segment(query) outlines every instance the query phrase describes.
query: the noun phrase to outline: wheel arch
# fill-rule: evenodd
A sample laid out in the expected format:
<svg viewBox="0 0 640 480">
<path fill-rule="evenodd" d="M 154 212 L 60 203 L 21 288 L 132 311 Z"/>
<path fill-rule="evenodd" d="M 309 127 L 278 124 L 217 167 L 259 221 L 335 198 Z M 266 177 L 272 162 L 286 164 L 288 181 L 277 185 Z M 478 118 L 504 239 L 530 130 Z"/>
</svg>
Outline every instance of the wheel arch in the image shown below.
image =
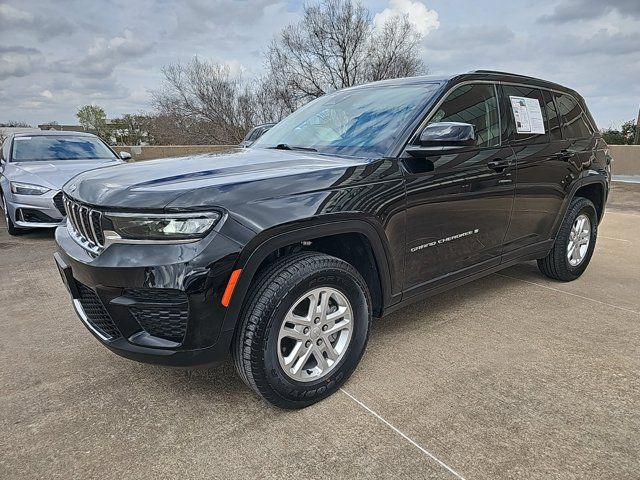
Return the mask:
<svg viewBox="0 0 640 480">
<path fill-rule="evenodd" d="M 586 198 L 594 204 L 598 218 L 598 224 L 603 217 L 606 198 L 605 191 L 605 185 L 601 182 L 597 181 L 595 182 L 586 183 L 578 187 L 572 198 L 579 197 Z"/>
<path fill-rule="evenodd" d="M 270 230 L 263 232 L 245 246 L 238 258 L 235 269 L 243 269 L 226 312 L 224 330 L 235 328 L 252 282 L 263 266 L 267 264 L 274 254 L 285 251 L 289 247 L 297 247 L 301 250 L 317 251 L 330 254 L 349 262 L 360 272 L 369 287 L 374 309 L 374 314 L 378 316 L 391 301 L 392 270 L 388 260 L 390 256 L 389 248 L 376 228 L 367 220 L 345 220 L 301 226 L 281 232 L 274 232 Z M 360 262 L 354 261 L 360 248 L 365 248 L 371 256 L 370 258 L 359 258 Z M 351 243 L 345 244 L 338 240 L 361 240 L 359 245 Z M 310 242 L 310 245 L 303 245 L 303 242 Z M 371 268 L 366 268 L 368 264 Z"/>
<path fill-rule="evenodd" d="M 593 202 L 594 198 L 598 203 L 594 202 L 598 216 L 598 223 L 602 220 L 609 191 L 607 178 L 603 173 L 590 171 L 592 172 L 588 172 L 578 180 L 574 181 L 566 196 L 560 211 L 553 226 L 551 238 L 555 238 L 562 223 L 567 213 L 572 200 L 576 197 L 587 198 Z"/>
</svg>

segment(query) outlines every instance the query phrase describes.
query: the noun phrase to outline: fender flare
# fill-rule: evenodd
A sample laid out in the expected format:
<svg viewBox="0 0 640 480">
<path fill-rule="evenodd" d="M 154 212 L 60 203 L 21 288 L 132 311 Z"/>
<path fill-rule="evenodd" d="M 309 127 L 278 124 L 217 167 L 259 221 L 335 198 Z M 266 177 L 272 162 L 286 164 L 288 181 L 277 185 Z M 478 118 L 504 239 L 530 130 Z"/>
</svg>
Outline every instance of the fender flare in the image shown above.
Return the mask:
<svg viewBox="0 0 640 480">
<path fill-rule="evenodd" d="M 560 226 L 564 220 L 570 204 L 579 189 L 587 185 L 598 184 L 602 187 L 603 197 L 602 214 L 599 219 L 600 222 L 605 211 L 605 207 L 609 192 L 608 181 L 606 174 L 594 170 L 590 170 L 583 173 L 583 175 L 573 183 L 567 195 L 566 196 L 561 209 L 555 220 L 552 231 L 552 237 L 554 240 L 560 227 Z"/>
<path fill-rule="evenodd" d="M 363 234 L 370 243 L 380 278 L 383 308 L 390 304 L 392 276 L 388 259 L 390 254 L 389 247 L 376 227 L 366 220 L 358 219 L 335 221 L 309 221 L 308 224 L 295 226 L 295 229 L 288 229 L 282 232 L 273 232 L 274 229 L 267 230 L 258 235 L 243 248 L 236 262 L 235 269 L 242 269 L 242 273 L 239 278 L 225 316 L 223 331 L 231 330 L 235 328 L 251 284 L 260 266 L 267 256 L 282 247 L 289 245 L 316 238 L 348 233 L 356 233 Z"/>
</svg>

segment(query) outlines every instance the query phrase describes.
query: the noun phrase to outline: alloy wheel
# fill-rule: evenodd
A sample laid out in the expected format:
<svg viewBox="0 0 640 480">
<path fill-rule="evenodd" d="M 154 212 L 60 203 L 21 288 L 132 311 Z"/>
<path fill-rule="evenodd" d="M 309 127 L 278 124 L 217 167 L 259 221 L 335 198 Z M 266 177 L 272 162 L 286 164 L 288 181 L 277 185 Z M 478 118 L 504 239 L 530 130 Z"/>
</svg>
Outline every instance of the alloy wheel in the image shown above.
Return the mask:
<svg viewBox="0 0 640 480">
<path fill-rule="evenodd" d="M 586 256 L 589 248 L 591 233 L 591 223 L 589 217 L 585 214 L 580 214 L 575 220 L 570 231 L 569 240 L 567 247 L 567 258 L 570 265 L 575 267 L 581 264 Z"/>
<path fill-rule="evenodd" d="M 278 357 L 281 368 L 289 378 L 301 382 L 315 381 L 329 374 L 339 363 L 348 349 L 353 329 L 353 310 L 346 296 L 336 288 L 320 287 L 309 291 L 297 299 L 283 320 L 278 337 Z"/>
</svg>

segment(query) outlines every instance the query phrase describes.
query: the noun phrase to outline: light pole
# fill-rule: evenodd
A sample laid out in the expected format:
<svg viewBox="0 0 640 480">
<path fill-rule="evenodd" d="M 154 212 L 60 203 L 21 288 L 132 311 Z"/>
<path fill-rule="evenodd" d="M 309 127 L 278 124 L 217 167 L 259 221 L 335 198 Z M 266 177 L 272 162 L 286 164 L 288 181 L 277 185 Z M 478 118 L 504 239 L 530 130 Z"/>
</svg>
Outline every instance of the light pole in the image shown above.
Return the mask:
<svg viewBox="0 0 640 480">
<path fill-rule="evenodd" d="M 635 135 L 633 144 L 638 145 L 640 145 L 640 109 L 639 107 L 638 115 L 635 127 Z"/>
</svg>

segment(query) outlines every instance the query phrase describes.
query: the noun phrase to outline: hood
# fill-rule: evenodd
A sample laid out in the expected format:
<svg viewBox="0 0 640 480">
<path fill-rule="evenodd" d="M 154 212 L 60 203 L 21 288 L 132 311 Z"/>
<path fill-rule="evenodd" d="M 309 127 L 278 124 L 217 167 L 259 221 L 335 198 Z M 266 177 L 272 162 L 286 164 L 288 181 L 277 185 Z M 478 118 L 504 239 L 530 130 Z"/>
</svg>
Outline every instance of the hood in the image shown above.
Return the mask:
<svg viewBox="0 0 640 480">
<path fill-rule="evenodd" d="M 365 161 L 306 152 L 265 149 L 235 149 L 232 153 L 212 154 L 147 161 L 103 168 L 96 172 L 82 174 L 65 186 L 64 191 L 70 196 L 82 202 L 99 207 L 124 210 L 161 210 L 173 203 L 176 208 L 203 208 L 211 206 L 229 206 L 232 201 L 249 202 L 268 195 L 279 195 L 283 189 L 289 192 L 317 189 L 333 184 L 344 174 L 345 169 Z M 181 197 L 186 198 L 182 204 L 175 201 Z"/>
<path fill-rule="evenodd" d="M 11 181 L 37 184 L 48 188 L 57 190 L 61 189 L 63 185 L 78 174 L 106 166 L 115 165 L 122 163 L 121 161 L 115 159 L 113 160 L 68 160 L 53 162 L 36 161 L 30 162 L 14 162 L 7 164 L 7 169 L 4 175 Z"/>
</svg>

